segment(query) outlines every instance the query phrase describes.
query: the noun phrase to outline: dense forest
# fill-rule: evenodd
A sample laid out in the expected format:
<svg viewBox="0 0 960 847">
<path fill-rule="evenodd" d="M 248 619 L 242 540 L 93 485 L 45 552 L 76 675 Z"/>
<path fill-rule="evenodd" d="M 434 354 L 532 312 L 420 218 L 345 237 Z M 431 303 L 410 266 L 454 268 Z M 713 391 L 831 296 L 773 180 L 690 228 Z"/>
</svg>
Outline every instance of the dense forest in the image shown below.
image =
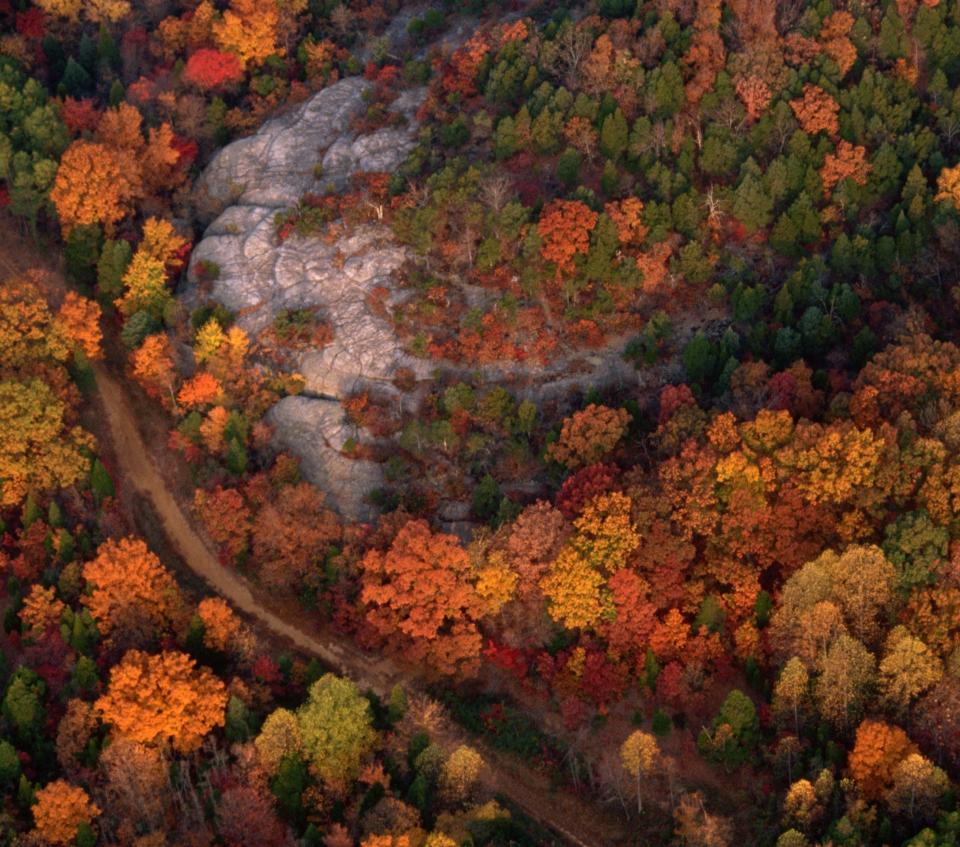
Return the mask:
<svg viewBox="0 0 960 847">
<path fill-rule="evenodd" d="M 592 847 L 623 844 L 949 847 L 960 842 L 960 294 L 960 5 L 954 0 L 610 0 L 405 4 L 397 0 L 0 0 L 0 762 L 0 845 L 431 847 L 578 843 L 529 783 L 596 816 Z M 346 459 L 382 464 L 386 484 L 367 493 L 372 520 L 349 520 L 275 437 L 268 410 L 305 389 L 296 356 L 334 340 L 322 311 L 288 308 L 256 334 L 211 293 L 224 269 L 190 257 L 208 222 L 193 186 L 216 152 L 348 77 L 363 78 L 365 112 L 346 129 L 361 134 L 404 123 L 397 98 L 418 97 L 413 150 L 395 172 L 354 172 L 345 188 L 323 182 L 271 221 L 275 243 L 324 244 L 371 228 L 405 248 L 401 298 L 371 296 L 371 305 L 433 377 L 400 372 L 387 392 L 366 384 L 342 399 Z M 105 378 L 118 378 L 150 430 L 172 491 L 227 573 L 317 638 L 378 658 L 393 676 L 386 686 L 310 655 L 190 577 L 172 538 L 123 470 L 123 445 L 111 434 L 97 396 Z M 463 505 L 456 522 L 440 513 L 450 501 Z"/>
</svg>

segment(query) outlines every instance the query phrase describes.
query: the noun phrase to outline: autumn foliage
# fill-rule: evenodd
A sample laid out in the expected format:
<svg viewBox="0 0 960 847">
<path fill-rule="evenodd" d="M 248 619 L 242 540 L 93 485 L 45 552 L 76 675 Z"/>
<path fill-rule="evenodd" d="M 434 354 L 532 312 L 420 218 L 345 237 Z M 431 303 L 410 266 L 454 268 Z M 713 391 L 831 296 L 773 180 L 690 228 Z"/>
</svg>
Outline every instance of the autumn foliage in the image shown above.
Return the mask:
<svg viewBox="0 0 960 847">
<path fill-rule="evenodd" d="M 132 205 L 140 191 L 140 186 L 131 176 L 122 158 L 111 148 L 101 143 L 78 140 L 71 145 L 62 157 L 50 198 L 56 209 L 65 235 L 77 225 L 102 224 L 109 231 L 132 211 Z"/>
<path fill-rule="evenodd" d="M 184 78 L 191 83 L 203 89 L 214 89 L 229 85 L 240 81 L 243 76 L 243 65 L 235 53 L 221 51 L 209 48 L 203 48 L 193 53 L 188 60 L 184 72 Z"/>
<path fill-rule="evenodd" d="M 83 575 L 91 591 L 84 600 L 105 636 L 109 636 L 116 631 L 128 634 L 132 631 L 139 631 L 147 638 L 168 628 L 175 620 L 179 611 L 180 598 L 176 581 L 141 539 L 125 538 L 117 541 L 109 540 L 100 545 L 95 558 L 84 566 Z"/>
<path fill-rule="evenodd" d="M 121 662 L 112 669 L 106 693 L 96 701 L 95 708 L 105 722 L 111 724 L 117 733 L 132 740 L 149 745 L 171 744 L 178 752 L 189 753 L 198 748 L 207 734 L 216 727 L 223 725 L 227 696 L 224 684 L 209 669 L 197 667 L 193 659 L 180 652 L 169 652 L 153 655 L 134 650 L 127 653 Z"/>
<path fill-rule="evenodd" d="M 538 231 L 542 240 L 541 255 L 545 261 L 554 263 L 558 278 L 573 271 L 575 257 L 586 253 L 589 247 L 589 235 L 597 223 L 598 215 L 580 201 L 571 201 L 557 200 L 544 207 L 538 223 Z"/>
<path fill-rule="evenodd" d="M 481 637 L 473 617 L 480 601 L 470 580 L 471 566 L 469 558 L 454 536 L 432 532 L 423 520 L 411 520 L 402 527 L 386 552 L 370 550 L 361 562 L 363 579 L 362 600 L 368 605 L 367 620 L 382 637 L 389 639 L 399 634 L 404 638 L 398 646 L 410 658 L 428 663 L 441 673 L 468 672 L 476 668 L 481 646 Z"/>
<path fill-rule="evenodd" d="M 584 409 L 575 413 L 564 420 L 559 437 L 547 450 L 547 457 L 571 468 L 595 463 L 611 452 L 623 436 L 631 419 L 630 413 L 623 409 L 615 409 L 595 404 L 591 404 Z"/>
<path fill-rule="evenodd" d="M 37 835 L 45 842 L 55 845 L 73 844 L 79 827 L 84 824 L 88 825 L 100 814 L 100 810 L 90 799 L 86 791 L 63 780 L 58 780 L 45 786 L 37 792 L 32 810 L 36 826 Z"/>
<path fill-rule="evenodd" d="M 798 121 L 805 132 L 815 134 L 822 131 L 831 136 L 836 136 L 839 129 L 838 113 L 840 108 L 836 101 L 820 87 L 810 84 L 805 84 L 802 97 L 792 101 L 790 105 Z"/>
</svg>

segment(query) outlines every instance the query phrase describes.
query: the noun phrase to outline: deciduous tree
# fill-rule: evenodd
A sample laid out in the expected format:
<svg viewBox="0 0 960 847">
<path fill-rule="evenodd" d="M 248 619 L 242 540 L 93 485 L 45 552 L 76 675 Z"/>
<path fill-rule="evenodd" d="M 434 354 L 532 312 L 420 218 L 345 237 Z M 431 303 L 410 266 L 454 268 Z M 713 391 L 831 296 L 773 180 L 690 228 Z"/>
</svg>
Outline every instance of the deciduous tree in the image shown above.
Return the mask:
<svg viewBox="0 0 960 847">
<path fill-rule="evenodd" d="M 200 408 L 217 404 L 224 398 L 223 388 L 219 381 L 211 374 L 205 371 L 201 371 L 182 385 L 177 395 L 178 404 L 188 409 Z"/>
<path fill-rule="evenodd" d="M 235 489 L 218 486 L 209 492 L 199 488 L 195 491 L 194 508 L 199 515 L 208 533 L 228 558 L 232 561 L 245 552 L 248 548 L 251 529 L 253 525 L 251 513 L 242 495 Z"/>
<path fill-rule="evenodd" d="M 45 842 L 55 845 L 63 845 L 72 844 L 81 825 L 89 825 L 100 814 L 100 810 L 90 799 L 86 791 L 63 780 L 58 780 L 48 784 L 37 791 L 32 809 L 35 822 L 37 835 Z"/>
<path fill-rule="evenodd" d="M 156 333 L 145 338 L 142 345 L 131 353 L 130 359 L 134 377 L 147 393 L 157 399 L 168 395 L 174 403 L 174 387 L 176 376 L 170 343 L 166 333 Z"/>
<path fill-rule="evenodd" d="M 169 742 L 179 753 L 189 753 L 198 748 L 207 734 L 216 727 L 224 725 L 227 693 L 223 682 L 206 668 L 198 668 L 192 658 L 180 652 L 165 652 L 154 656 L 133 649 L 111 670 L 109 686 L 106 693 L 96 701 L 95 708 L 105 722 L 112 724 L 119 734 L 147 745 L 163 745 Z"/>
<path fill-rule="evenodd" d="M 946 773 L 923 756 L 917 753 L 912 753 L 904 757 L 895 767 L 886 799 L 892 810 L 907 817 L 915 824 L 920 821 L 931 822 L 935 819 L 940 801 L 950 788 L 950 781 Z"/>
<path fill-rule="evenodd" d="M 37 377 L 24 382 L 14 381 L 0 381 L 0 505 L 7 507 L 21 503 L 31 491 L 38 494 L 73 485 L 85 476 L 90 466 L 86 453 L 94 448 L 94 438 L 78 426 L 68 425 L 68 409 L 63 401 L 54 394 L 48 383 Z"/>
<path fill-rule="evenodd" d="M 169 628 L 177 620 L 180 610 L 181 600 L 176 582 L 142 540 L 135 538 L 125 538 L 118 540 L 108 540 L 99 547 L 95 558 L 84 565 L 83 574 L 90 591 L 81 600 L 90 610 L 104 636 L 139 641 L 148 641 Z"/>
<path fill-rule="evenodd" d="M 472 569 L 469 557 L 455 536 L 431 532 L 424 520 L 411 520 L 402 527 L 386 554 L 374 549 L 369 551 L 360 563 L 363 583 L 362 600 L 368 605 L 367 620 L 384 638 L 394 638 L 398 632 L 404 637 L 405 656 L 414 661 L 424 661 L 442 673 L 471 673 L 476 669 L 482 640 L 473 617 L 482 604 L 470 578 Z"/>
<path fill-rule="evenodd" d="M 299 755 L 303 748 L 303 740 L 301 735 L 300 724 L 296 715 L 287 709 L 281 708 L 275 710 L 266 718 L 254 743 L 261 763 L 268 773 L 272 775 L 276 772 L 283 760 L 290 756 Z"/>
<path fill-rule="evenodd" d="M 953 167 L 945 167 L 938 176 L 937 183 L 938 192 L 935 196 L 934 200 L 951 202 L 958 209 L 960 209 L 960 164 Z"/>
<path fill-rule="evenodd" d="M 56 597 L 56 593 L 53 587 L 45 588 L 39 584 L 34 584 L 23 601 L 23 605 L 19 614 L 20 619 L 27 632 L 31 632 L 35 635 L 41 635 L 49 629 L 59 626 L 63 612 L 66 608 L 65 604 Z"/>
<path fill-rule="evenodd" d="M 57 315 L 57 321 L 65 336 L 77 350 L 81 351 L 88 359 L 94 360 L 102 357 L 101 343 L 102 337 L 100 326 L 101 309 L 96 302 L 80 296 L 72 291 L 68 291 Z"/>
<path fill-rule="evenodd" d="M 264 505 L 256 517 L 253 527 L 253 554 L 258 564 L 261 578 L 271 587 L 288 586 L 298 583 L 317 571 L 329 550 L 341 537 L 341 528 L 335 514 L 324 506 L 324 494 L 306 482 L 282 488 L 274 500 Z"/>
<path fill-rule="evenodd" d="M 781 716 L 789 715 L 793 718 L 795 734 L 799 735 L 800 713 L 806 700 L 809 696 L 809 675 L 801 660 L 797 657 L 792 657 L 783 668 L 774 689 L 772 705 L 775 713 Z"/>
<path fill-rule="evenodd" d="M 352 681 L 326 674 L 310 687 L 308 700 L 297 712 L 304 752 L 322 779 L 331 786 L 342 788 L 359 775 L 364 760 L 372 749 L 377 737 L 372 725 L 372 716 L 369 703 L 359 692 Z"/>
<path fill-rule="evenodd" d="M 906 733 L 899 727 L 878 721 L 868 719 L 863 721 L 857 728 L 854 745 L 849 758 L 849 767 L 852 775 L 857 782 L 864 797 L 870 800 L 879 800 L 892 783 L 894 770 L 905 757 L 917 752 Z"/>
<path fill-rule="evenodd" d="M 109 147 L 101 143 L 78 140 L 72 143 L 61 159 L 50 197 L 55 206 L 65 236 L 77 225 L 102 224 L 108 233 L 131 212 L 133 200 L 140 194 L 139 181 L 128 172 L 121 157 Z"/>
<path fill-rule="evenodd" d="M 184 80 L 205 90 L 217 89 L 239 82 L 243 77 L 244 70 L 240 60 L 235 53 L 222 51 L 210 48 L 201 48 L 193 53 L 187 61 L 184 71 Z"/>
<path fill-rule="evenodd" d="M 832 137 L 837 135 L 839 128 L 839 104 L 819 86 L 808 83 L 804 85 L 802 97 L 791 101 L 790 105 L 803 130 L 812 135 L 823 131 Z"/>
<path fill-rule="evenodd" d="M 827 153 L 820 174 L 825 196 L 829 196 L 837 184 L 848 178 L 860 185 L 864 185 L 872 167 L 866 160 L 866 148 L 861 145 L 854 145 L 844 140 L 840 140 L 837 146 L 836 153 Z"/>
<path fill-rule="evenodd" d="M 821 672 L 814 686 L 815 699 L 822 717 L 835 726 L 842 728 L 849 727 L 862 714 L 876 676 L 876 659 L 858 640 L 846 634 L 839 634 L 827 649 L 821 662 Z"/>
<path fill-rule="evenodd" d="M 453 803 L 462 803 L 468 800 L 484 765 L 483 757 L 474 749 L 465 745 L 460 745 L 451 752 L 442 766 L 440 777 L 440 788 L 444 797 Z"/>
<path fill-rule="evenodd" d="M 901 625 L 893 629 L 888 636 L 885 653 L 880 663 L 881 700 L 895 715 L 906 715 L 915 700 L 939 681 L 943 674 L 943 667 L 939 658 L 921 641 L 913 636 Z"/>
<path fill-rule="evenodd" d="M 655 736 L 641 730 L 635 730 L 622 744 L 620 750 L 620 758 L 623 769 L 635 780 L 638 813 L 643 814 L 641 781 L 651 774 L 659 759 L 659 750 Z"/>
<path fill-rule="evenodd" d="M 610 608 L 609 598 L 603 593 L 604 579 L 601 573 L 590 564 L 585 557 L 572 546 L 567 546 L 561 551 L 540 583 L 540 587 L 548 601 L 547 609 L 552 619 L 570 629 L 589 629 L 598 624 L 606 610 Z"/>
<path fill-rule="evenodd" d="M 632 417 L 624 408 L 616 409 L 596 404 L 590 404 L 585 408 L 564 419 L 559 439 L 548 447 L 547 457 L 571 468 L 575 468 L 597 462 L 614 449 L 625 433 Z"/>
<path fill-rule="evenodd" d="M 203 642 L 208 648 L 225 652 L 232 650 L 237 647 L 236 640 L 242 629 L 242 622 L 230 606 L 222 599 L 218 597 L 204 598 L 198 605 L 197 613 L 204 626 Z"/>
<path fill-rule="evenodd" d="M 235 54 L 245 67 L 262 64 L 271 54 L 283 52 L 277 43 L 277 29 L 279 22 L 279 12 L 275 0 L 260 3 L 255 0 L 231 0 L 229 7 L 223 14 L 222 20 L 215 22 L 213 26 L 213 34 L 220 49 Z"/>
<path fill-rule="evenodd" d="M 570 274 L 574 271 L 574 260 L 577 255 L 584 255 L 588 252 L 590 245 L 589 237 L 597 222 L 599 216 L 581 201 L 555 200 L 544 206 L 537 225 L 537 229 L 541 239 L 541 255 L 545 261 L 555 263 L 557 279 Z"/>
</svg>

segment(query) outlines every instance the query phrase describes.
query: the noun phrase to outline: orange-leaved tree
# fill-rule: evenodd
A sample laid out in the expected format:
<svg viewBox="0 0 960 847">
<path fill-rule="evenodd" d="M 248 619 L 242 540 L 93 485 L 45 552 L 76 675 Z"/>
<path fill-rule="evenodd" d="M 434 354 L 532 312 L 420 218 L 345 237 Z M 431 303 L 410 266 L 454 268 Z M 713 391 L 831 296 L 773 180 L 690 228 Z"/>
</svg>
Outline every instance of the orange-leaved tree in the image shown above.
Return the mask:
<svg viewBox="0 0 960 847">
<path fill-rule="evenodd" d="M 854 747 L 849 758 L 849 767 L 852 775 L 857 782 L 864 797 L 869 800 L 878 800 L 892 782 L 895 768 L 907 756 L 916 752 L 916 748 L 901 728 L 879 721 L 866 719 L 857 727 Z"/>
<path fill-rule="evenodd" d="M 807 83 L 803 89 L 803 96 L 791 101 L 790 105 L 802 129 L 809 134 L 815 134 L 822 131 L 826 132 L 831 136 L 836 136 L 839 130 L 839 105 L 828 93 L 818 86 Z"/>
<path fill-rule="evenodd" d="M 62 614 L 66 607 L 64 603 L 57 598 L 53 587 L 45 588 L 39 584 L 34 584 L 25 598 L 19 616 L 25 631 L 38 635 L 42 634 L 51 628 L 59 626 Z"/>
<path fill-rule="evenodd" d="M 175 406 L 174 387 L 176 376 L 170 343 L 166 333 L 157 333 L 147 337 L 139 348 L 131 353 L 130 360 L 134 377 L 144 390 L 152 397 L 159 398 L 169 395 L 171 404 Z"/>
<path fill-rule="evenodd" d="M 106 540 L 98 549 L 96 557 L 84 565 L 83 574 L 90 590 L 81 600 L 89 609 L 101 632 L 110 638 L 121 631 L 124 636 L 148 640 L 169 628 L 176 620 L 181 609 L 181 599 L 176 581 L 140 538 L 125 538 L 118 540 Z"/>
<path fill-rule="evenodd" d="M 261 578 L 271 587 L 290 587 L 319 569 L 330 549 L 341 538 L 342 530 L 335 514 L 324 506 L 324 494 L 308 483 L 303 482 L 296 485 L 285 486 L 274 499 L 260 510 L 253 527 L 253 555 L 259 565 Z"/>
<path fill-rule="evenodd" d="M 101 343 L 102 337 L 99 323 L 101 315 L 101 308 L 95 301 L 85 298 L 70 290 L 66 295 L 57 315 L 57 322 L 66 337 L 76 350 L 80 351 L 89 359 L 98 359 L 102 357 Z"/>
<path fill-rule="evenodd" d="M 198 605 L 197 613 L 204 626 L 203 642 L 208 648 L 221 651 L 226 651 L 232 647 L 236 646 L 236 640 L 242 629 L 242 622 L 232 609 L 223 599 L 216 597 L 203 599 Z"/>
<path fill-rule="evenodd" d="M 224 725 L 227 693 L 223 682 L 207 668 L 197 666 L 192 658 L 180 652 L 164 652 L 156 656 L 132 649 L 111 671 L 108 691 L 95 702 L 95 708 L 105 722 L 111 724 L 120 735 L 146 745 L 163 745 L 170 743 L 176 751 L 186 754 L 199 748 L 205 736 L 215 727 Z"/>
<path fill-rule="evenodd" d="M 89 826 L 100 813 L 100 809 L 92 802 L 85 790 L 64 780 L 57 780 L 48 784 L 37 791 L 32 809 L 36 827 L 36 833 L 42 841 L 54 845 L 62 845 L 73 844 L 79 828 L 83 825 Z"/>
<path fill-rule="evenodd" d="M 940 201 L 949 201 L 958 209 L 960 209 L 960 164 L 953 167 L 945 167 L 938 176 L 937 183 L 938 192 L 935 196 L 935 200 Z"/>
<path fill-rule="evenodd" d="M 362 600 L 368 605 L 367 620 L 385 639 L 395 638 L 398 633 L 403 636 L 404 655 L 413 661 L 425 661 L 441 673 L 472 672 L 477 668 L 482 639 L 473 616 L 483 604 L 472 583 L 470 558 L 455 536 L 432 532 L 425 520 L 410 520 L 400 530 L 387 552 L 371 549 L 360 563 L 363 581 Z"/>
<path fill-rule="evenodd" d="M 62 156 L 50 196 L 55 207 L 65 236 L 77 225 L 102 224 L 109 234 L 114 226 L 132 211 L 132 203 L 140 191 L 138 175 L 131 175 L 122 157 L 109 147 L 100 143 L 76 139 Z"/>
<path fill-rule="evenodd" d="M 555 200 L 544 206 L 537 225 L 537 229 L 541 239 L 541 256 L 546 261 L 555 263 L 557 279 L 573 272 L 575 256 L 586 254 L 590 243 L 589 237 L 598 222 L 598 214 L 580 201 L 562 200 Z"/>
<path fill-rule="evenodd" d="M 871 169 L 871 165 L 866 161 L 866 148 L 861 145 L 854 145 L 842 139 L 838 144 L 836 153 L 827 154 L 820 172 L 821 180 L 823 184 L 824 194 L 828 196 L 836 185 L 843 180 L 848 178 L 860 185 L 864 185 Z"/>
<path fill-rule="evenodd" d="M 547 457 L 572 469 L 592 464 L 600 460 L 615 447 L 625 433 L 632 417 L 625 409 L 614 409 L 603 405 L 591 404 L 584 409 L 576 412 L 564 420 L 559 438 L 549 446 L 546 453 Z"/>
<path fill-rule="evenodd" d="M 177 397 L 179 404 L 188 409 L 192 409 L 215 405 L 223 400 L 223 387 L 214 375 L 202 370 L 182 385 Z"/>
</svg>

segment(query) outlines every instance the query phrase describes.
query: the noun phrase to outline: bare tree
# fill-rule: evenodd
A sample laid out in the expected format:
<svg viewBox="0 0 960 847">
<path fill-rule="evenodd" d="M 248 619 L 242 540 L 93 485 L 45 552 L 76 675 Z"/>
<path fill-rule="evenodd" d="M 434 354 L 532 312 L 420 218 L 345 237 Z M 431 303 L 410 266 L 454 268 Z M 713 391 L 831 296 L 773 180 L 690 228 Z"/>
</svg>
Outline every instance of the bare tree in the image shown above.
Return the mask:
<svg viewBox="0 0 960 847">
<path fill-rule="evenodd" d="M 566 86 L 571 89 L 576 89 L 580 81 L 580 68 L 592 49 L 592 38 L 588 30 L 569 24 L 555 41 L 555 51 L 551 57 L 555 66 L 552 70 L 562 77 Z"/>
<path fill-rule="evenodd" d="M 501 172 L 496 172 L 483 181 L 480 190 L 480 200 L 490 211 L 496 215 L 504 208 L 513 193 L 513 182 L 509 176 Z"/>
</svg>

